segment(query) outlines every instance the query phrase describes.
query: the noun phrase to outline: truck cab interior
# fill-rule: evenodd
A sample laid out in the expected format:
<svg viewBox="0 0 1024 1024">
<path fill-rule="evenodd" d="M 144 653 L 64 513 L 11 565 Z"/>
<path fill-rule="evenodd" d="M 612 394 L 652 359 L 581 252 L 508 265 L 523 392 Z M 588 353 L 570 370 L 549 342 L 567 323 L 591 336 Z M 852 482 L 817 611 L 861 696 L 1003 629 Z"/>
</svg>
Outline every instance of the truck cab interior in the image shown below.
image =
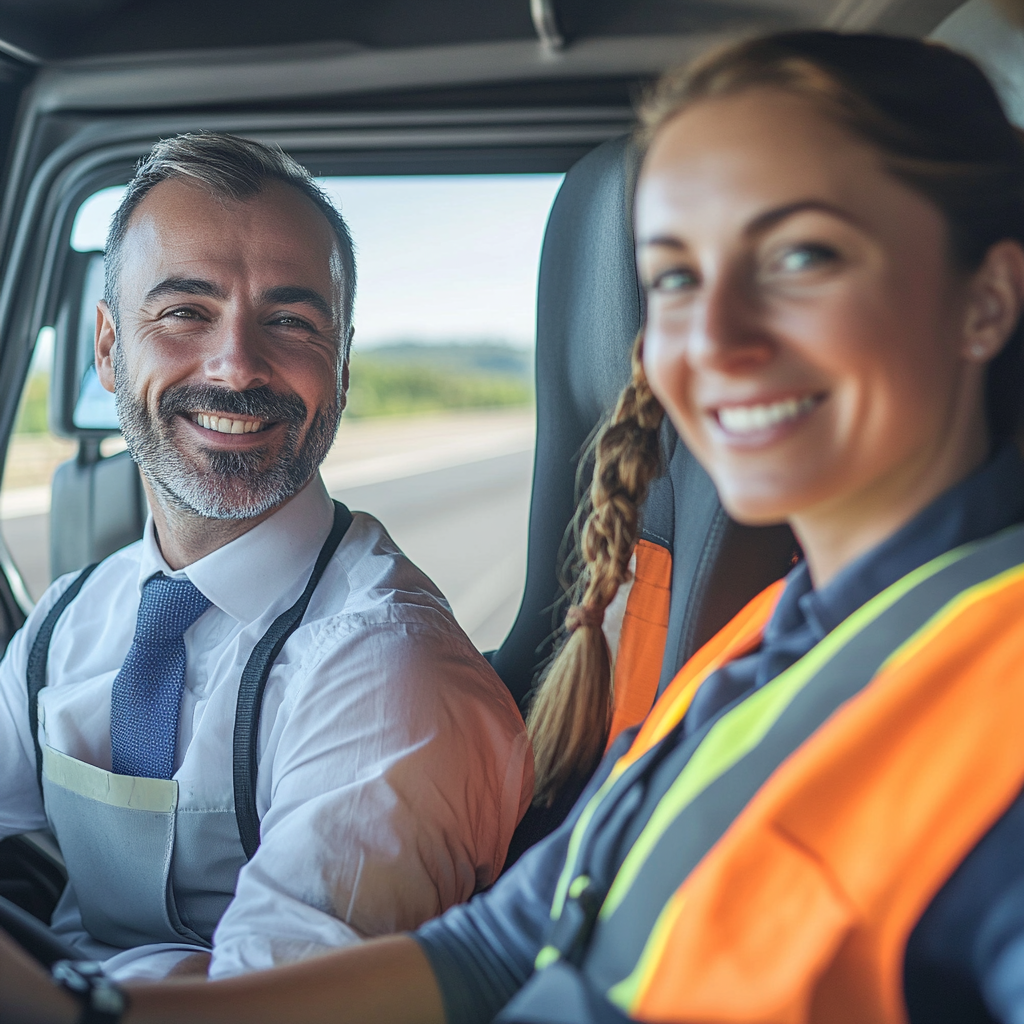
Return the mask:
<svg viewBox="0 0 1024 1024">
<path fill-rule="evenodd" d="M 0 451 L 9 444 L 39 337 L 51 341 L 50 430 L 76 445 L 53 479 L 49 521 L 49 578 L 81 568 L 141 536 L 146 508 L 137 472 L 126 452 L 109 453 L 117 425 L 82 413 L 100 254 L 71 245 L 75 216 L 88 196 L 128 181 L 137 160 L 161 137 L 204 129 L 224 131 L 279 145 L 320 176 L 485 175 L 565 174 L 548 220 L 539 268 L 536 320 L 537 423 L 525 588 L 513 626 L 489 659 L 522 708 L 553 648 L 565 610 L 565 572 L 576 508 L 587 485 L 588 444 L 629 376 L 629 351 L 644 314 L 632 251 L 631 202 L 638 155 L 629 138 L 634 100 L 653 77 L 721 42 L 754 32 L 807 27 L 931 36 L 968 51 L 993 74 L 1012 115 L 1024 122 L 1024 31 L 995 0 L 853 0 L 458 0 L 365 2 L 196 0 L 0 0 L 0 155 L 4 169 L 0 225 Z M 744 528 L 725 515 L 709 479 L 667 423 L 662 428 L 663 471 L 642 511 L 641 536 L 669 556 L 656 625 L 665 647 L 645 683 L 651 702 L 687 658 L 760 589 L 787 572 L 796 551 L 788 528 Z M 0 842 L 0 894 L 45 921 L 63 885 L 59 852 L 42 837 Z M 5 644 L 23 621 L 32 599 L 15 559 L 0 539 L 0 643 Z M 555 807 L 529 811 L 513 842 L 510 861 L 560 821 L 576 794 L 567 791 Z"/>
</svg>

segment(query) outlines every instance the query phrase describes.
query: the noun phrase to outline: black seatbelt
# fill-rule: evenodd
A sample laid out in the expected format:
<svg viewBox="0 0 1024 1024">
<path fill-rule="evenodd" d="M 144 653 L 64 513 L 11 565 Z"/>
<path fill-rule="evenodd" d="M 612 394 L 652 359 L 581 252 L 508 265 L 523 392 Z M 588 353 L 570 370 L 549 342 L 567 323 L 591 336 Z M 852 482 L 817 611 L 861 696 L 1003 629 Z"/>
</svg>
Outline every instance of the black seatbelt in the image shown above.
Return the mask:
<svg viewBox="0 0 1024 1024">
<path fill-rule="evenodd" d="M 93 563 L 80 572 L 58 599 L 48 613 L 37 633 L 29 654 L 26 670 L 29 726 L 35 753 L 37 781 L 42 792 L 42 752 L 38 737 L 38 699 L 41 689 L 46 685 L 49 648 L 52 634 L 58 620 L 71 602 L 77 595 L 88 578 L 100 563 Z"/>
<path fill-rule="evenodd" d="M 247 860 L 252 858 L 260 844 L 259 818 L 256 803 L 258 731 L 262 701 L 270 670 L 288 638 L 299 625 L 323 573 L 352 522 L 352 515 L 342 503 L 334 502 L 334 524 L 320 552 L 303 593 L 293 606 L 279 616 L 253 650 L 242 674 L 235 716 L 233 747 L 235 813 L 241 841 Z"/>
<path fill-rule="evenodd" d="M 332 528 L 320 551 L 304 591 L 295 603 L 277 618 L 253 650 L 242 674 L 237 703 L 234 730 L 234 782 L 235 812 L 241 841 L 247 860 L 251 858 L 260 844 L 259 823 L 255 797 L 258 766 L 257 745 L 261 705 L 270 670 L 288 638 L 299 625 L 323 573 L 352 522 L 352 515 L 343 504 L 334 501 L 334 519 Z M 27 680 L 29 721 L 36 754 L 37 778 L 42 789 L 42 752 L 38 740 L 38 696 L 46 681 L 49 646 L 56 623 L 99 563 L 86 567 L 72 582 L 51 609 L 37 633 L 30 652 L 26 672 Z"/>
</svg>

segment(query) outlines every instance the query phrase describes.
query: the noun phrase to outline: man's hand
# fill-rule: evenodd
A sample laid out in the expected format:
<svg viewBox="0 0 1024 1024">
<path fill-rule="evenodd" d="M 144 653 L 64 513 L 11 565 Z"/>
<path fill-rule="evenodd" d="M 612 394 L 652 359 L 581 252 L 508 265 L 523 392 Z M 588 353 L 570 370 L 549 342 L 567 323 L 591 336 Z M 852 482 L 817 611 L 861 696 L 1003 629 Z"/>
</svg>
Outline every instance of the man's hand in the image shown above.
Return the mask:
<svg viewBox="0 0 1024 1024">
<path fill-rule="evenodd" d="M 20 948 L 6 933 L 0 930 L 0 1021 L 4 1024 L 74 1024 L 80 1015 L 80 1007 L 70 995 L 59 988 L 40 965 Z"/>
</svg>

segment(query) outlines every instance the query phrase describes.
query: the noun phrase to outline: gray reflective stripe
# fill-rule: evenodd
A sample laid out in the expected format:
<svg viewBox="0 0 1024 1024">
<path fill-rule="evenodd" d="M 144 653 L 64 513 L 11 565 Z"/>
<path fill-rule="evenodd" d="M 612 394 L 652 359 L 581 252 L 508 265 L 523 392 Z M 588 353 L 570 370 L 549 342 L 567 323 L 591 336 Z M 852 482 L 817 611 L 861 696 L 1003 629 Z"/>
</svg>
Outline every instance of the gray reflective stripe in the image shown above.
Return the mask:
<svg viewBox="0 0 1024 1024">
<path fill-rule="evenodd" d="M 677 889 L 783 760 L 796 750 L 843 704 L 863 689 L 890 655 L 923 628 L 942 609 L 968 589 L 1024 563 L 1024 527 L 1017 526 L 975 546 L 967 555 L 924 579 L 851 638 L 800 689 L 765 734 L 762 740 L 683 808 L 654 845 L 624 897 L 612 913 L 598 921 L 582 968 L 604 992 L 629 975 L 636 965 L 660 913 Z M 787 677 L 800 670 L 800 661 L 763 688 L 783 686 Z M 741 713 L 742 704 L 728 714 Z"/>
</svg>

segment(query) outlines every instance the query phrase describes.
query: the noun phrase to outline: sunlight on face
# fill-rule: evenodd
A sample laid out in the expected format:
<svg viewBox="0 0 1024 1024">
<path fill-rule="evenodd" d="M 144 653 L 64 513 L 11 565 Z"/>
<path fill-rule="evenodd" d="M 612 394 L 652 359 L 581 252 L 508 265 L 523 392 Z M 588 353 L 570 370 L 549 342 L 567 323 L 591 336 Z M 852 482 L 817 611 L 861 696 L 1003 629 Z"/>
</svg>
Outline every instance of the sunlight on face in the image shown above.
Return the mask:
<svg viewBox="0 0 1024 1024">
<path fill-rule="evenodd" d="M 806 101 L 777 91 L 760 89 L 697 104 L 661 128 L 646 158 L 638 189 L 636 216 L 639 269 L 649 296 L 643 363 L 652 388 L 690 448 L 712 476 L 726 509 L 743 522 L 766 523 L 838 503 L 865 503 L 921 473 L 980 424 L 981 369 L 962 360 L 965 285 L 949 261 L 945 222 L 939 210 L 886 171 L 878 153 L 820 116 Z"/>
</svg>

